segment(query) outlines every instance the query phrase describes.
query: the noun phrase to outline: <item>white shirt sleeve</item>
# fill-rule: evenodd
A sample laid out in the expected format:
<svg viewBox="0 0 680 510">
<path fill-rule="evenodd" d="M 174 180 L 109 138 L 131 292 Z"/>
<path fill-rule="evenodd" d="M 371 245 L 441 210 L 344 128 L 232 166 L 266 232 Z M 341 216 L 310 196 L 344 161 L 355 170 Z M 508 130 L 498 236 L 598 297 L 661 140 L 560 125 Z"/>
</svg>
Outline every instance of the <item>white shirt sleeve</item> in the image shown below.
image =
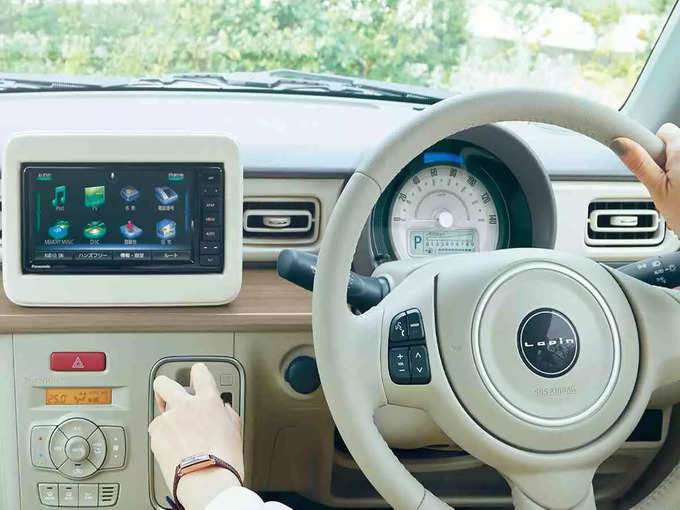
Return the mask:
<svg viewBox="0 0 680 510">
<path fill-rule="evenodd" d="M 278 502 L 269 502 L 265 503 L 256 493 L 244 487 L 232 487 L 225 490 L 219 494 L 206 506 L 205 510 L 292 510 L 288 507 Z"/>
</svg>

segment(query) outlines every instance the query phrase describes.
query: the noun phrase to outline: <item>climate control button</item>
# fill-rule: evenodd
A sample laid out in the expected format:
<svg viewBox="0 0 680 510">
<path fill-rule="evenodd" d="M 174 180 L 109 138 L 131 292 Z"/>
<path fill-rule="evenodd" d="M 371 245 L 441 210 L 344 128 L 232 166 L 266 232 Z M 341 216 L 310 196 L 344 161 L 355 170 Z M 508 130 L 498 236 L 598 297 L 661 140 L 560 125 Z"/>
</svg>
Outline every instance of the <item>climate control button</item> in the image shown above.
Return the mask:
<svg viewBox="0 0 680 510">
<path fill-rule="evenodd" d="M 78 462 L 68 459 L 58 469 L 61 473 L 68 477 L 75 479 L 85 478 L 94 474 L 97 469 L 92 463 L 87 460 L 83 460 L 82 462 Z"/>
<path fill-rule="evenodd" d="M 86 439 L 79 436 L 69 438 L 65 446 L 65 452 L 67 457 L 74 462 L 81 462 L 87 458 L 90 452 L 90 448 Z"/>
<path fill-rule="evenodd" d="M 108 453 L 106 460 L 102 468 L 105 469 L 114 469 L 123 467 L 125 462 L 126 448 L 126 442 L 124 429 L 122 427 L 108 426 L 102 426 L 101 429 L 106 438 Z"/>
<path fill-rule="evenodd" d="M 105 426 L 99 427 L 89 420 L 82 418 L 71 418 L 58 425 L 35 426 L 31 430 L 31 455 L 34 467 L 56 470 L 65 476 L 74 479 L 80 479 L 90 477 L 100 469 L 108 470 L 120 469 L 124 467 L 126 454 L 126 441 L 125 428 L 118 426 Z"/>
<path fill-rule="evenodd" d="M 88 439 L 90 450 L 88 460 L 98 469 L 103 465 L 106 456 L 107 450 L 105 437 L 100 429 L 97 429 Z"/>
<path fill-rule="evenodd" d="M 63 464 L 67 459 L 65 448 L 68 438 L 58 429 L 56 429 L 50 438 L 49 445 L 49 454 L 54 464 L 57 468 Z"/>
<path fill-rule="evenodd" d="M 85 438 L 89 437 L 96 429 L 96 425 L 88 420 L 80 418 L 74 418 L 66 421 L 59 425 L 59 430 L 68 438 L 75 436 L 79 436 Z"/>
<path fill-rule="evenodd" d="M 30 448 L 32 464 L 38 468 L 54 468 L 49 452 L 48 443 L 50 436 L 55 429 L 55 426 L 34 426 L 31 430 Z"/>
</svg>

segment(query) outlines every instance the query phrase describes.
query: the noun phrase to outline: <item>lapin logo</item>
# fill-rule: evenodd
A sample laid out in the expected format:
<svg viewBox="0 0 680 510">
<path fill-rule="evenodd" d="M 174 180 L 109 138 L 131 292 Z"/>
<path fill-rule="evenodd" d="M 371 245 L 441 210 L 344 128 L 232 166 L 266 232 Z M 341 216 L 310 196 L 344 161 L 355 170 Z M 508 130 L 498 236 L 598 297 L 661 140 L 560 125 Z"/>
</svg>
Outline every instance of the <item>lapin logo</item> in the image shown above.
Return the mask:
<svg viewBox="0 0 680 510">
<path fill-rule="evenodd" d="M 566 374 L 575 364 L 578 358 L 579 350 L 579 340 L 576 330 L 570 320 L 563 314 L 554 309 L 544 308 L 533 311 L 522 320 L 517 335 L 518 350 L 523 361 L 533 372 L 543 377 L 553 378 Z"/>
</svg>

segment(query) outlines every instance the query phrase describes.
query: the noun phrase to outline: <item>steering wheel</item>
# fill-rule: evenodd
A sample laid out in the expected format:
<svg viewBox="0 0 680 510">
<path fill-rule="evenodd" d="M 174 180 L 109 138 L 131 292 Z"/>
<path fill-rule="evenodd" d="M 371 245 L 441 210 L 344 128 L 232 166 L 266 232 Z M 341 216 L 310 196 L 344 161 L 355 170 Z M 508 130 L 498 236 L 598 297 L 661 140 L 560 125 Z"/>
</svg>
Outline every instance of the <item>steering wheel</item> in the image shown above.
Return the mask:
<svg viewBox="0 0 680 510">
<path fill-rule="evenodd" d="M 380 304 L 361 315 L 353 315 L 345 303 L 351 262 L 360 233 L 381 192 L 407 163 L 434 143 L 465 129 L 493 122 L 515 120 L 542 122 L 570 128 L 605 144 L 622 135 L 639 141 L 660 164 L 666 159 L 664 143 L 642 126 L 617 111 L 577 97 L 557 93 L 522 90 L 505 90 L 455 97 L 432 106 L 384 139 L 356 170 L 343 191 L 329 221 L 318 260 L 313 299 L 314 348 L 323 389 L 335 423 L 358 466 L 390 506 L 405 510 L 450 508 L 421 485 L 398 460 L 380 434 L 373 418 L 375 410 L 388 404 L 423 409 L 451 439 L 470 454 L 499 471 L 509 483 L 516 509 L 595 509 L 592 480 L 597 467 L 623 443 L 636 426 L 652 395 L 669 404 L 680 400 L 680 293 L 650 286 L 582 257 L 549 250 L 515 249 L 440 257 L 427 260 L 389 262 L 376 271 L 392 281 L 393 290 Z"/>
</svg>

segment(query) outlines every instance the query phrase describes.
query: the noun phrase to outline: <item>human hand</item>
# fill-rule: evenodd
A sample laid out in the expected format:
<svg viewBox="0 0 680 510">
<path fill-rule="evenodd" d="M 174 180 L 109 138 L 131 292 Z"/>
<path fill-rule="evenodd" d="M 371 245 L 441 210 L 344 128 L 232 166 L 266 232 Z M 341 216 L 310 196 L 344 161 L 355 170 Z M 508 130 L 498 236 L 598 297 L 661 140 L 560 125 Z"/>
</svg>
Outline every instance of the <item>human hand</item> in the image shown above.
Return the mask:
<svg viewBox="0 0 680 510">
<path fill-rule="evenodd" d="M 218 389 L 212 375 L 204 364 L 198 363 L 191 368 L 191 386 L 196 394 L 192 396 L 178 383 L 165 376 L 156 377 L 153 384 L 156 400 L 161 414 L 149 424 L 150 444 L 167 486 L 172 491 L 176 466 L 186 457 L 198 454 L 211 454 L 231 464 L 243 478 L 244 468 L 243 459 L 242 420 L 231 406 L 225 406 L 219 395 Z M 239 485 L 237 478 L 228 470 L 221 468 L 209 468 L 188 474 L 181 478 L 178 488 L 178 501 L 188 510 L 202 510 L 217 494 L 230 487 Z"/>
<path fill-rule="evenodd" d="M 680 128 L 673 124 L 667 123 L 658 130 L 657 135 L 666 145 L 666 161 L 665 168 L 661 168 L 653 159 L 638 143 L 626 138 L 618 138 L 612 141 L 611 148 L 638 178 L 648 190 L 656 207 L 666 220 L 667 227 L 680 235 Z"/>
</svg>

